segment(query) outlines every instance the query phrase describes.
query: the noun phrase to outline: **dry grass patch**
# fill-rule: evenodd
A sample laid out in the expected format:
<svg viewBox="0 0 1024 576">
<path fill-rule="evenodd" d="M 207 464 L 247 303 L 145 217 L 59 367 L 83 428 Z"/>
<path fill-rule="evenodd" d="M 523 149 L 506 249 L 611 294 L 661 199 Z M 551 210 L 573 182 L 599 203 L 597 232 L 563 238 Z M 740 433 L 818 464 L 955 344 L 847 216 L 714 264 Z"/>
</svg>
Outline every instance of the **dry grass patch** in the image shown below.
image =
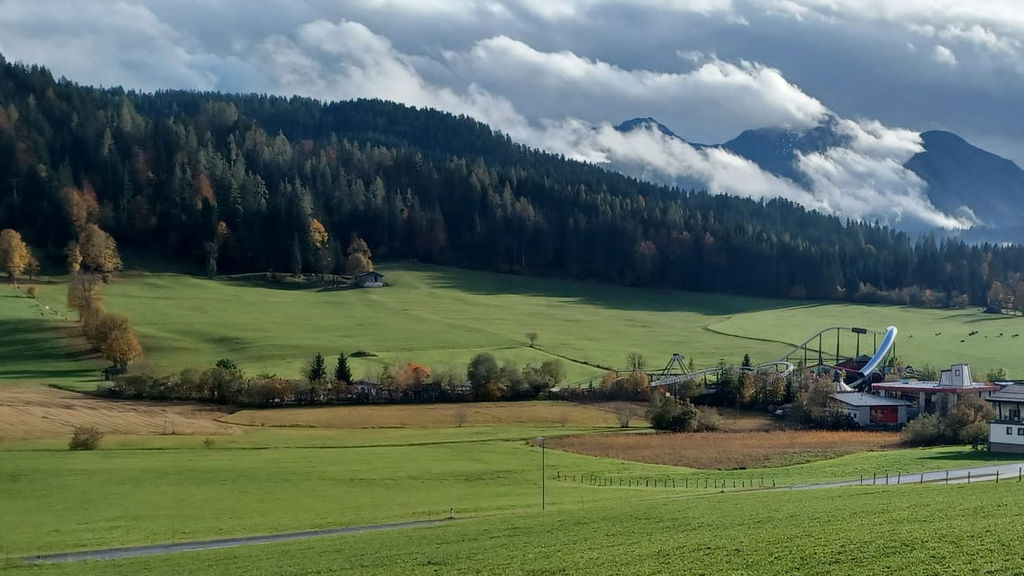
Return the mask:
<svg viewBox="0 0 1024 576">
<path fill-rule="evenodd" d="M 244 410 L 225 417 L 223 421 L 238 424 L 260 426 L 304 426 L 322 428 L 443 428 L 466 426 L 551 426 L 574 427 L 618 427 L 618 420 L 615 403 L 590 404 L 586 405 L 567 402 L 531 401 L 525 402 L 466 403 L 409 405 L 371 405 L 289 408 L 265 410 Z M 640 427 L 648 425 L 641 415 L 632 418 L 631 426 Z M 633 405 L 636 414 L 643 414 L 645 405 Z"/>
<path fill-rule="evenodd" d="M 564 451 L 598 457 L 704 469 L 731 469 L 777 467 L 836 457 L 856 452 L 897 449 L 901 440 L 899 433 L 882 432 L 789 430 L 768 432 L 653 434 L 607 434 L 552 438 L 548 446 Z"/>
<path fill-rule="evenodd" d="M 215 420 L 223 414 L 215 409 L 195 404 L 175 403 L 152 403 L 128 401 L 113 401 L 55 389 L 30 386 L 13 386 L 0 388 L 0 441 L 26 440 L 67 435 L 77 426 L 91 426 L 106 434 L 155 434 L 218 435 L 238 433 L 238 427 Z"/>
</svg>

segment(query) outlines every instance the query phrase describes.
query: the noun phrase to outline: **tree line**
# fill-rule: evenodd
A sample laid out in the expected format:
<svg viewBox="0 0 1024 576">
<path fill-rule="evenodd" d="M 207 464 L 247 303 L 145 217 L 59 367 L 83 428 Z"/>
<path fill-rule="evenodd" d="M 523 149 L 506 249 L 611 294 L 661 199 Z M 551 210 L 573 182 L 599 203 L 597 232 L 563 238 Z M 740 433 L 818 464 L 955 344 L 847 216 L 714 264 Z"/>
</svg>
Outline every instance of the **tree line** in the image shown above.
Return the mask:
<svg viewBox="0 0 1024 576">
<path fill-rule="evenodd" d="M 449 369 L 436 371 L 421 363 L 396 360 L 382 366 L 371 379 L 355 379 L 349 364 L 349 356 L 341 352 L 331 367 L 322 353 L 315 353 L 304 365 L 300 379 L 282 377 L 271 373 L 260 373 L 249 377 L 232 359 L 222 359 L 209 368 L 187 368 L 175 374 L 158 376 L 143 373 L 117 376 L 112 383 L 102 385 L 96 390 L 99 395 L 125 399 L 180 400 L 262 408 L 290 405 L 312 405 L 329 404 L 525 400 L 541 397 L 566 379 L 566 367 L 561 359 L 549 359 L 536 366 L 529 363 L 522 367 L 509 360 L 501 364 L 489 353 L 478 353 L 468 362 L 464 373 Z"/>
<path fill-rule="evenodd" d="M 54 77 L 44 68 L 0 61 L 0 228 L 18 229 L 46 259 L 55 260 L 78 235 L 81 222 L 90 221 L 140 253 L 164 252 L 209 274 L 258 271 L 342 273 L 359 264 L 350 242 L 357 236 L 381 258 L 404 258 L 477 269 L 600 280 L 615 283 L 796 298 L 854 299 L 931 306 L 987 305 L 990 287 L 1024 271 L 1024 249 L 1018 246 L 966 243 L 953 238 L 914 237 L 883 226 L 822 215 L 781 199 L 758 201 L 657 186 L 527 148 L 471 119 L 374 100 L 326 103 L 306 98 L 168 91 L 147 93 L 85 87 Z"/>
</svg>

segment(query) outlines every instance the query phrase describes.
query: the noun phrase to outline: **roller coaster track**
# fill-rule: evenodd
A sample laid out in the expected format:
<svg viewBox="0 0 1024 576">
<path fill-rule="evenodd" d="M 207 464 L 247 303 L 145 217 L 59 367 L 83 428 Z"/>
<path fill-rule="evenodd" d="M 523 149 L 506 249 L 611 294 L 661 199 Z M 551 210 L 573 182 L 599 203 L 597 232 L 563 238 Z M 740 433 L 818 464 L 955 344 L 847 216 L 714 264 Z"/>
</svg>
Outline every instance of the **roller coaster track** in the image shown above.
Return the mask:
<svg viewBox="0 0 1024 576">
<path fill-rule="evenodd" d="M 673 386 L 696 380 L 707 382 L 708 377 L 720 378 L 726 372 L 736 372 L 773 373 L 779 376 L 787 376 L 795 370 L 794 361 L 805 367 L 819 366 L 842 370 L 857 376 L 850 385 L 856 387 L 868 381 L 890 352 L 895 350 L 896 327 L 890 326 L 884 331 L 852 327 L 829 327 L 819 331 L 796 346 L 778 360 L 751 366 L 719 366 L 691 371 L 682 363 L 682 356 L 676 354 L 663 370 L 649 373 L 652 387 Z M 853 369 L 839 367 L 845 362 L 858 359 L 861 355 L 861 336 L 871 335 L 874 353 L 861 367 Z M 856 334 L 855 354 L 851 356 L 841 354 L 841 337 L 843 333 Z M 835 335 L 835 352 L 825 350 L 825 337 L 829 336 L 829 345 L 833 331 Z"/>
</svg>

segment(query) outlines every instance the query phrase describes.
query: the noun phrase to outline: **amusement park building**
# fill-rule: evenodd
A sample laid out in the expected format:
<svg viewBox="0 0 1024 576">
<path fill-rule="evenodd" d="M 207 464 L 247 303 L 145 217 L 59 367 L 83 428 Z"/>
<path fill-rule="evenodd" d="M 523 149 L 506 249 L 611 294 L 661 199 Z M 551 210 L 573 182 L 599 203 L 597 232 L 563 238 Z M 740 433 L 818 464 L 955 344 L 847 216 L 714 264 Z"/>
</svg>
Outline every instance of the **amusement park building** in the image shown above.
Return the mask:
<svg viewBox="0 0 1024 576">
<path fill-rule="evenodd" d="M 898 382 L 883 382 L 872 385 L 873 390 L 888 398 L 899 398 L 909 401 L 912 405 L 911 411 L 914 415 L 924 413 L 944 412 L 956 404 L 960 397 L 968 395 L 975 395 L 980 398 L 986 399 L 993 393 L 1001 389 L 999 385 L 973 382 L 969 364 L 953 364 L 949 370 L 942 370 L 939 381 L 902 380 Z"/>
<path fill-rule="evenodd" d="M 996 413 L 995 418 L 990 422 L 989 433 L 989 441 L 991 452 L 1009 452 L 1020 453 L 1024 452 L 1024 420 L 1021 416 L 1024 403 L 1024 385 L 1018 384 L 1013 384 L 990 396 L 986 399 L 992 403 Z"/>
<path fill-rule="evenodd" d="M 866 393 L 857 392 L 834 393 L 830 397 L 836 401 L 836 408 L 856 422 L 860 426 L 891 425 L 902 425 L 907 423 L 907 410 L 911 403 L 897 398 L 888 398 Z"/>
</svg>

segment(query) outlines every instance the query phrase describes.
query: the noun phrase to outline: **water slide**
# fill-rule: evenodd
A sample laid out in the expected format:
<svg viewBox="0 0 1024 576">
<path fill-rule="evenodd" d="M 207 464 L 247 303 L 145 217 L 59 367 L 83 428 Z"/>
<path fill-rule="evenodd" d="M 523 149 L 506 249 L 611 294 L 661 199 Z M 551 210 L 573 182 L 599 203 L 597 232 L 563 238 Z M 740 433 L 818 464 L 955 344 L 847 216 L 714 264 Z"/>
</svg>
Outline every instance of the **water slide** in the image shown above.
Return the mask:
<svg viewBox="0 0 1024 576">
<path fill-rule="evenodd" d="M 882 363 L 894 345 L 898 330 L 894 325 L 887 327 L 882 341 L 878 349 L 865 365 L 858 370 L 861 376 L 857 381 L 851 384 L 851 387 L 855 388 L 871 377 L 872 373 L 875 372 Z"/>
</svg>

